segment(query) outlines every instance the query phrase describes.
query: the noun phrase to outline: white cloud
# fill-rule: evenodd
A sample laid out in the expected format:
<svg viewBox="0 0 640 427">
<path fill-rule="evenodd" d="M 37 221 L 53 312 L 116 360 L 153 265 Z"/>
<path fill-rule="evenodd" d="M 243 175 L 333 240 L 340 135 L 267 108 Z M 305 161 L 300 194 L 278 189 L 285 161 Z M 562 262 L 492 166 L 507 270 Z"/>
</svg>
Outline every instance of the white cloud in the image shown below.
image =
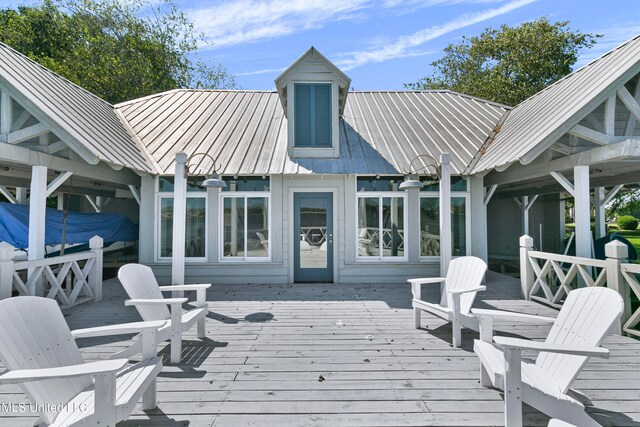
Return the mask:
<svg viewBox="0 0 640 427">
<path fill-rule="evenodd" d="M 214 43 L 214 47 L 224 47 L 237 44 L 254 42 L 260 40 L 270 39 L 320 27 L 329 22 L 337 20 L 349 19 L 372 0 L 290 0 L 286 1 L 278 0 L 240 0 L 219 2 L 211 6 L 189 12 L 197 30 L 204 33 L 209 41 Z"/>
<path fill-rule="evenodd" d="M 336 65 L 345 70 L 349 70 L 370 63 L 382 62 L 390 59 L 411 56 L 416 56 L 413 49 L 427 42 L 456 30 L 493 18 L 507 13 L 539 0 L 515 0 L 496 8 L 485 10 L 480 12 L 464 14 L 455 19 L 440 25 L 432 26 L 418 31 L 412 34 L 399 37 L 396 41 L 390 43 L 379 45 L 371 49 L 353 52 L 345 55 L 345 59 L 337 61 Z"/>
<path fill-rule="evenodd" d="M 600 34 L 604 36 L 597 40 L 597 44 L 590 49 L 584 52 L 580 57 L 576 64 L 576 68 L 581 67 L 591 62 L 610 50 L 620 45 L 636 35 L 640 34 L 640 24 L 635 20 L 630 22 L 621 22 L 613 26 L 606 28 L 597 29 L 593 31 L 585 31 L 587 32 Z"/>
<path fill-rule="evenodd" d="M 269 69 L 262 69 L 253 71 L 245 72 L 235 73 L 235 76 L 248 76 L 264 74 L 275 73 L 279 73 L 283 72 L 286 68 L 273 68 Z"/>
</svg>

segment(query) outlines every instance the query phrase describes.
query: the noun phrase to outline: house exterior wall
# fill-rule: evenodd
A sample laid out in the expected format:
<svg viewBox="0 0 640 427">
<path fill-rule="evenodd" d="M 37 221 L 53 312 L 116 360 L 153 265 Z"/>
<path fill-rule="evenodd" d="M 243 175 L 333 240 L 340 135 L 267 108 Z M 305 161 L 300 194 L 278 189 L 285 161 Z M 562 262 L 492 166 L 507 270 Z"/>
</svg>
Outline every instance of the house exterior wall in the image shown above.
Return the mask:
<svg viewBox="0 0 640 427">
<path fill-rule="evenodd" d="M 293 223 L 293 195 L 297 192 L 329 192 L 333 193 L 334 237 L 334 283 L 402 283 L 409 277 L 439 275 L 439 262 L 437 258 L 421 259 L 418 252 L 419 220 L 419 193 L 416 189 L 407 193 L 407 222 L 405 238 L 405 246 L 409 252 L 406 260 L 388 261 L 357 259 L 357 228 L 356 175 L 332 175 L 314 176 L 283 175 L 271 177 L 270 187 L 271 201 L 269 234 L 271 249 L 271 261 L 219 260 L 220 227 L 219 222 L 219 200 L 218 190 L 207 190 L 207 258 L 202 261 L 187 261 L 185 270 L 186 282 L 261 283 L 293 283 L 293 240 L 294 236 Z M 144 177 L 141 192 L 142 200 L 140 226 L 140 261 L 152 267 L 160 283 L 169 283 L 171 276 L 171 260 L 158 260 L 156 250 L 158 211 L 158 200 L 155 180 Z"/>
</svg>

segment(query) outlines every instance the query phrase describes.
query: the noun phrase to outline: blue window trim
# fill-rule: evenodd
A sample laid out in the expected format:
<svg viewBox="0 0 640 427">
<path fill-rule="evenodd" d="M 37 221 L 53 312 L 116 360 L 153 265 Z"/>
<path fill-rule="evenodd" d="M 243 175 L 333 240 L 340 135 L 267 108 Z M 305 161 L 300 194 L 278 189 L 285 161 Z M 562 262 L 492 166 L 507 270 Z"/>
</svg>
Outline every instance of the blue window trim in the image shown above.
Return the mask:
<svg viewBox="0 0 640 427">
<path fill-rule="evenodd" d="M 294 101 L 294 137 L 293 146 L 297 148 L 333 148 L 332 127 L 332 85 L 329 83 L 294 83 L 294 100 L 295 98 L 295 92 L 300 87 L 309 87 L 310 117 L 310 140 L 308 145 L 297 143 L 298 125 L 297 108 Z M 328 108 L 329 144 L 327 145 L 319 145 L 317 140 L 316 129 L 317 118 L 316 111 L 316 87 L 329 87 L 329 93 Z"/>
</svg>

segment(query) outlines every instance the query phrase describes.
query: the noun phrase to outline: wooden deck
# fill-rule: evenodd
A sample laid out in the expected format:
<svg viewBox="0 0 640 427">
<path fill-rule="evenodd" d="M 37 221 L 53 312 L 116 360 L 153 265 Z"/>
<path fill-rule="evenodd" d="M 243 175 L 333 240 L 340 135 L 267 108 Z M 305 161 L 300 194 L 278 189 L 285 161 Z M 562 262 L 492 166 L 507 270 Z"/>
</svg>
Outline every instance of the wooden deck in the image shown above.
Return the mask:
<svg viewBox="0 0 640 427">
<path fill-rule="evenodd" d="M 472 351 L 473 332 L 463 331 L 463 349 L 452 349 L 450 325 L 423 313 L 423 330 L 414 330 L 408 284 L 383 285 L 298 284 L 294 285 L 214 285 L 209 294 L 208 338 L 203 342 L 195 338 L 195 327 L 186 338 L 182 364 L 168 364 L 168 348 L 163 349 L 165 366 L 159 380 L 159 408 L 148 413 L 137 410 L 126 425 L 260 426 L 311 425 L 411 425 L 472 426 L 503 425 L 503 401 L 500 391 L 481 387 L 478 382 L 479 363 Z M 604 343 L 613 352 L 610 360 L 592 360 L 575 383 L 575 387 L 591 399 L 593 406 L 587 410 L 603 425 L 640 426 L 640 341 L 618 336 L 609 336 Z M 65 311 L 71 329 L 138 320 L 134 307 L 123 307 L 124 293 L 117 281 L 105 281 L 104 302 L 79 306 Z M 535 314 L 555 315 L 552 308 L 519 299 L 519 281 L 490 272 L 486 291 L 477 302 L 478 307 L 494 307 Z M 86 359 L 100 359 L 123 347 L 124 342 L 80 340 Z M 528 325 L 498 325 L 498 331 L 534 338 L 543 338 L 548 328 Z M 27 426 L 33 424 L 35 417 L 29 413 L 9 413 L 1 406 L 0 426 Z M 27 402 L 17 386 L 0 386 L 0 403 Z M 525 425 L 545 426 L 549 418 L 526 406 Z M 436 290 L 424 286 L 423 298 L 436 300 Z"/>
</svg>

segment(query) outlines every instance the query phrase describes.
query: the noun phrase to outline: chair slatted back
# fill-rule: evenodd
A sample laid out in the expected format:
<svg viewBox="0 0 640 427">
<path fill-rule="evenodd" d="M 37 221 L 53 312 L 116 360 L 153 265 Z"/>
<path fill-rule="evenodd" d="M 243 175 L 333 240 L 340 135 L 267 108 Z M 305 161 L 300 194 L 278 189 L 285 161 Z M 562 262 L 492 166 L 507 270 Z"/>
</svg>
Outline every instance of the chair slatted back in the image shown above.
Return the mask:
<svg viewBox="0 0 640 427">
<path fill-rule="evenodd" d="M 131 299 L 162 299 L 164 298 L 160 290 L 154 274 L 150 267 L 139 264 L 130 263 L 121 267 L 118 272 L 118 278 Z M 170 313 L 167 305 L 164 304 L 160 305 L 137 305 L 136 308 L 144 321 L 161 320 L 165 320 L 170 318 Z"/>
<path fill-rule="evenodd" d="M 569 293 L 546 340 L 547 343 L 581 346 L 598 346 L 602 341 L 615 322 L 619 320 L 623 310 L 623 301 L 619 293 L 611 289 L 599 287 L 590 287 L 573 290 Z M 536 361 L 536 365 L 549 373 L 552 377 L 557 379 L 563 393 L 567 391 L 587 361 L 589 357 L 554 353 L 541 352 Z"/>
<path fill-rule="evenodd" d="M 487 269 L 487 265 L 482 259 L 471 256 L 465 256 L 451 260 L 447 273 L 446 280 L 446 289 L 451 290 L 471 289 L 480 286 Z M 477 292 L 466 293 L 461 295 L 461 313 L 466 314 L 470 312 L 473 303 L 476 296 Z M 447 307 L 452 307 L 452 297 L 448 292 L 442 293 L 440 305 Z"/>
<path fill-rule="evenodd" d="M 4 365 L 10 370 L 46 368 L 83 364 L 84 361 L 56 300 L 32 296 L 19 296 L 0 301 L 0 357 Z M 65 404 L 82 391 L 94 383 L 90 377 L 81 378 L 46 380 L 19 384 L 31 401 L 42 409 L 54 409 L 56 405 Z M 52 423 L 58 412 L 39 412 L 46 423 Z M 41 406 L 47 404 L 47 408 Z"/>
</svg>

